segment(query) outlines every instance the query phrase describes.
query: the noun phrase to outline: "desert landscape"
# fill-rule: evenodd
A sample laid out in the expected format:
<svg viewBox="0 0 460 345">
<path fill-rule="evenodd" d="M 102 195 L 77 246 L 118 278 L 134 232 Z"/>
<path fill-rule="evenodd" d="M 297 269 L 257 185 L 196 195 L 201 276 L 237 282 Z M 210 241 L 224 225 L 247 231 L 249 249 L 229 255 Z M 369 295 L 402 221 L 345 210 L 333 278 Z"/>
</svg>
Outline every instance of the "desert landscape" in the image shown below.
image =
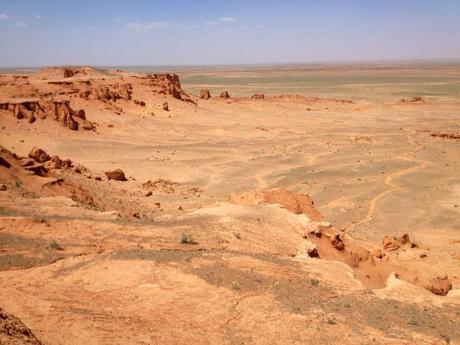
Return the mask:
<svg viewBox="0 0 460 345">
<path fill-rule="evenodd" d="M 0 344 L 460 344 L 460 64 L 361 65 L 304 65 L 175 70 L 170 72 L 78 66 L 50 67 L 30 71 L 8 70 L 0 78 Z"/>
</svg>

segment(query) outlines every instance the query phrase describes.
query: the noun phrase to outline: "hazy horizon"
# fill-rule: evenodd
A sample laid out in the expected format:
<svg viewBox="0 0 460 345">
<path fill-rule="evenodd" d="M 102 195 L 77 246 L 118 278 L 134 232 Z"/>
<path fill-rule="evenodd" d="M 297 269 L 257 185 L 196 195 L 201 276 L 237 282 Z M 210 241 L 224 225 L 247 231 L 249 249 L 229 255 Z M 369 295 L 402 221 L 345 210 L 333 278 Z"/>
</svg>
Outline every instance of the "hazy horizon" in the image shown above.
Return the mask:
<svg viewBox="0 0 460 345">
<path fill-rule="evenodd" d="M 53 65 L 29 66 L 20 66 L 0 67 L 0 71 L 35 71 L 43 68 L 52 67 L 65 67 L 88 66 L 99 69 L 122 69 L 138 71 L 145 70 L 164 70 L 168 69 L 175 70 L 228 70 L 263 69 L 269 67 L 275 69 L 285 69 L 290 66 L 293 69 L 323 69 L 350 66 L 365 68 L 366 67 L 407 67 L 434 66 L 438 67 L 443 66 L 460 65 L 460 58 L 452 58 L 450 59 L 414 59 L 392 60 L 359 60 L 337 61 L 327 61 L 272 63 L 260 63 L 246 64 L 242 63 L 232 64 L 204 64 L 188 65 L 184 64 L 166 65 L 162 64 L 140 65 L 94 65 L 84 64 L 80 65 L 72 64 Z"/>
<path fill-rule="evenodd" d="M 21 0 L 14 1 L 0 0 L 0 68 L 33 68 L 52 65 L 139 66 L 212 66 L 302 64 L 323 64 L 369 62 L 460 60 L 460 2 L 455 0 L 438 1 L 428 0 L 391 1 L 379 2 L 360 0 L 346 2 L 338 0 L 324 2 L 291 0 L 285 1 L 250 1 L 236 0 L 221 2 L 206 0 L 193 3 L 179 0 L 173 3 L 142 0 L 134 2 L 121 1 L 65 1 L 45 0 L 41 1 Z"/>
</svg>

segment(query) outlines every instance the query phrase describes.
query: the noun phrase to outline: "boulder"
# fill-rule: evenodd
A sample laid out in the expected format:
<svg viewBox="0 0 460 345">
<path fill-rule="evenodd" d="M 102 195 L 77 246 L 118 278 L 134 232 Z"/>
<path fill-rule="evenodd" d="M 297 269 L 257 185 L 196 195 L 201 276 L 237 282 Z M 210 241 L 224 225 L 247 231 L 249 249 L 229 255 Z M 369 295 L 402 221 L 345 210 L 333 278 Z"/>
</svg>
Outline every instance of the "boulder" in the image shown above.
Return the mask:
<svg viewBox="0 0 460 345">
<path fill-rule="evenodd" d="M 383 240 L 383 249 L 390 251 L 399 249 L 400 248 L 400 244 L 397 238 L 393 236 L 385 236 Z"/>
<path fill-rule="evenodd" d="M 200 99 L 202 99 L 207 100 L 211 98 L 211 95 L 209 90 L 207 89 L 202 89 L 200 93 Z"/>
<path fill-rule="evenodd" d="M 310 258 L 318 258 L 320 257 L 318 252 L 316 246 L 313 246 L 307 249 L 307 253 Z"/>
<path fill-rule="evenodd" d="M 399 241 L 401 245 L 406 245 L 404 244 L 410 243 L 409 235 L 408 234 L 404 234 L 400 237 Z"/>
<path fill-rule="evenodd" d="M 51 158 L 45 151 L 39 148 L 35 147 L 34 147 L 27 156 L 34 160 L 38 163 L 44 163 L 50 160 Z"/>
<path fill-rule="evenodd" d="M 67 168 L 71 168 L 72 166 L 72 161 L 69 159 L 64 160 L 60 159 L 60 157 L 55 155 L 55 156 L 52 157 L 50 161 L 52 167 L 56 169 Z"/>
<path fill-rule="evenodd" d="M 225 99 L 229 99 L 230 97 L 229 93 L 227 92 L 229 91 L 223 91 L 220 95 L 219 97 Z"/>
<path fill-rule="evenodd" d="M 162 106 L 162 109 L 165 111 L 169 111 L 169 107 L 168 102 L 164 102 Z"/>
<path fill-rule="evenodd" d="M 260 100 L 265 98 L 264 94 L 253 94 L 255 95 L 251 96 L 251 100 L 252 99 Z"/>
<path fill-rule="evenodd" d="M 404 234 L 399 238 L 398 238 L 394 236 L 385 236 L 383 240 L 383 248 L 390 251 L 399 249 L 402 246 L 406 244 L 410 243 L 412 247 L 416 246 L 416 245 L 410 242 L 410 239 L 408 233 Z"/>
<path fill-rule="evenodd" d="M 384 254 L 380 248 L 376 248 L 371 251 L 373 252 L 371 252 L 374 257 L 381 259 L 384 257 Z"/>
<path fill-rule="evenodd" d="M 0 157 L 0 166 L 2 166 L 6 168 L 10 168 L 11 166 L 11 164 L 6 160 L 2 157 Z"/>
<path fill-rule="evenodd" d="M 117 170 L 105 172 L 105 175 L 111 180 L 121 181 L 125 181 L 127 180 L 123 171 L 124 170 L 119 169 L 115 169 Z"/>
<path fill-rule="evenodd" d="M 331 243 L 337 250 L 342 251 L 345 247 L 344 243 L 340 235 L 341 234 L 335 234 L 331 240 Z"/>
<path fill-rule="evenodd" d="M 25 170 L 29 171 L 36 175 L 41 176 L 46 176 L 48 172 L 48 169 L 42 164 L 38 165 L 37 165 L 25 167 Z"/>
<path fill-rule="evenodd" d="M 446 275 L 442 276 L 437 276 L 428 280 L 427 284 L 425 286 L 426 289 L 437 295 L 444 296 L 452 289 L 452 284 Z"/>
</svg>

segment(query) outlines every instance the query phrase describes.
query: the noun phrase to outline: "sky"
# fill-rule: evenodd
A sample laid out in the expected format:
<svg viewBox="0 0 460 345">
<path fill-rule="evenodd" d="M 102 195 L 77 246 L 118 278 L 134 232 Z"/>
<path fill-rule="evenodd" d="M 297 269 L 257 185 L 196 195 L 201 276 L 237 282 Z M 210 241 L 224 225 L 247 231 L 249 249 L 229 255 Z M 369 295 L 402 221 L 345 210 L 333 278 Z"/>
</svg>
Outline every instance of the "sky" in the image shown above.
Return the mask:
<svg viewBox="0 0 460 345">
<path fill-rule="evenodd" d="M 84 64 L 100 66 L 147 65 L 198 65 L 296 63 L 416 59 L 460 59 L 460 0 L 211 0 L 0 0 L 0 67 L 35 67 L 47 65 L 79 65 Z"/>
</svg>

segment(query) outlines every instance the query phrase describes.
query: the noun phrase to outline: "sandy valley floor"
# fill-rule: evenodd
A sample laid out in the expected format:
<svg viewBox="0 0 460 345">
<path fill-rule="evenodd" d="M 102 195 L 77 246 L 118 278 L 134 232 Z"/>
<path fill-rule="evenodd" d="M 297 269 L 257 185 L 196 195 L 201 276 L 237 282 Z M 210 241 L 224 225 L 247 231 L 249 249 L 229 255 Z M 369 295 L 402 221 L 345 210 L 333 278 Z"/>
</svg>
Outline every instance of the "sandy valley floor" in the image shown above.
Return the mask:
<svg viewBox="0 0 460 345">
<path fill-rule="evenodd" d="M 317 74 L 343 76 L 344 71 L 315 71 L 317 89 L 308 89 L 309 72 L 302 71 L 302 95 L 294 96 L 282 85 L 272 86 L 284 71 L 271 71 L 269 87 L 260 81 L 268 75 L 261 71 L 184 72 L 183 86 L 167 76 L 118 71 L 102 72 L 91 69 L 48 69 L 28 76 L 2 75 L 0 79 L 0 195 L 0 344 L 73 344 L 460 344 L 460 88 L 460 68 L 412 69 L 354 70 L 368 88 L 322 85 Z M 41 159 L 29 154 L 34 146 L 72 162 L 72 167 Z M 122 169 L 127 181 L 111 180 L 104 172 Z M 199 99 L 199 89 L 210 88 L 212 99 Z M 57 102 L 69 101 L 70 109 L 58 111 Z M 266 93 L 264 99 L 251 99 L 252 92 Z M 250 73 L 251 89 L 244 88 L 246 73 Z M 230 99 L 217 97 L 225 89 L 230 90 Z M 108 96 L 104 86 L 120 94 Z M 70 130 L 73 121 L 78 123 L 78 130 Z M 84 118 L 74 112 L 84 108 Z M 444 80 L 444 89 L 433 86 Z M 436 76 L 428 88 L 426 80 Z M 375 87 L 368 86 L 374 75 Z M 386 85 L 389 77 L 399 77 Z"/>
</svg>

